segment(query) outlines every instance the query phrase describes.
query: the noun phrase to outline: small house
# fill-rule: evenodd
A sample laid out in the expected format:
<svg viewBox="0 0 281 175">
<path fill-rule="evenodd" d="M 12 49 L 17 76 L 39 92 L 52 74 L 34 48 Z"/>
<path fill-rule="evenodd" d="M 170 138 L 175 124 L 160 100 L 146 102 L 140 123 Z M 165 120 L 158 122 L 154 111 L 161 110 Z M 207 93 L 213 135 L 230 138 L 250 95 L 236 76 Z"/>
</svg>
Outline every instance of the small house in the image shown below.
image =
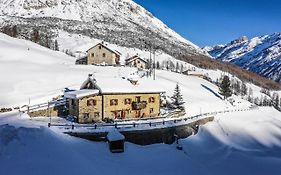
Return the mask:
<svg viewBox="0 0 281 175">
<path fill-rule="evenodd" d="M 67 92 L 64 95 L 67 100 L 67 105 L 69 108 L 69 115 L 76 118 L 78 123 L 92 123 L 106 121 L 138 119 L 160 117 L 160 101 L 161 96 L 164 92 L 154 81 L 146 79 L 140 79 L 139 81 L 130 79 L 116 78 L 94 78 L 90 74 L 86 81 L 81 86 L 80 90 Z"/>
<path fill-rule="evenodd" d="M 109 131 L 106 138 L 107 138 L 108 144 L 109 144 L 109 148 L 112 153 L 119 153 L 124 152 L 124 143 L 125 139 L 124 135 L 122 135 L 117 129 L 113 129 Z"/>
<path fill-rule="evenodd" d="M 146 61 L 143 59 L 138 55 L 134 55 L 134 56 L 129 58 L 125 60 L 125 64 L 132 67 L 136 67 L 140 69 L 145 69 L 147 66 L 147 61 Z"/>
<path fill-rule="evenodd" d="M 115 50 L 110 48 L 105 44 L 102 42 L 94 46 L 87 50 L 87 64 L 90 65 L 102 65 L 100 64 L 109 65 L 120 65 L 120 59 L 121 53 Z"/>
</svg>

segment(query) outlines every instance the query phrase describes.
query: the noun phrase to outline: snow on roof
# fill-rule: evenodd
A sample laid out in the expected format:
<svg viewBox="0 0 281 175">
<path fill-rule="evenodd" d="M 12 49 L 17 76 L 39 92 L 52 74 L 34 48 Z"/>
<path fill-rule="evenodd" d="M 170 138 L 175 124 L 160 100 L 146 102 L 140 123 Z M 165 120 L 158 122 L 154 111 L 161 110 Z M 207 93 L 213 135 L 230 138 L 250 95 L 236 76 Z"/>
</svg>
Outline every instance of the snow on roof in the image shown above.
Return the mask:
<svg viewBox="0 0 281 175">
<path fill-rule="evenodd" d="M 147 63 L 147 61 L 143 59 L 138 55 L 135 55 L 125 60 L 127 64 L 128 63 L 129 63 L 135 60 L 136 59 L 138 59 L 146 63 Z"/>
<path fill-rule="evenodd" d="M 75 91 L 65 92 L 64 95 L 66 98 L 75 99 L 81 99 L 81 98 L 93 95 L 95 95 L 99 94 L 99 90 L 93 89 L 82 89 L 84 90 L 79 90 Z"/>
<path fill-rule="evenodd" d="M 127 78 L 122 78 L 118 77 L 120 78 L 96 78 L 97 80 L 97 84 L 103 94 L 114 93 L 162 93 L 166 91 L 162 89 L 158 83 L 157 82 L 147 78 L 141 78 L 137 79 L 135 76 L 132 80 L 132 78 L 125 79 Z M 135 83 L 136 81 L 136 84 L 132 84 Z M 130 82 L 133 81 L 135 82 Z"/>
<path fill-rule="evenodd" d="M 105 44 L 102 42 L 100 43 L 99 43 L 88 49 L 87 52 L 91 49 L 99 45 L 103 46 L 103 47 L 112 52 L 118 55 L 122 55 L 119 51 L 115 50 L 114 50 L 110 48 Z"/>
<path fill-rule="evenodd" d="M 120 133 L 117 129 L 113 129 L 109 131 L 107 135 L 108 142 L 109 141 L 116 141 L 125 140 L 125 136 Z"/>
</svg>

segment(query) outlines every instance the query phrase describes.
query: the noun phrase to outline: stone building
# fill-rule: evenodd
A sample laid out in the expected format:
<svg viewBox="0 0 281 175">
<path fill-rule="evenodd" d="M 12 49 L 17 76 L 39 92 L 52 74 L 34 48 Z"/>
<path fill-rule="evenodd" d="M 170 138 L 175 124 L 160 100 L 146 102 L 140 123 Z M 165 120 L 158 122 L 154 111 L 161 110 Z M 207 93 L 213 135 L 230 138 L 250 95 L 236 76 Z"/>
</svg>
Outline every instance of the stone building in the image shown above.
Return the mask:
<svg viewBox="0 0 281 175">
<path fill-rule="evenodd" d="M 86 64 L 90 65 L 95 64 L 93 65 L 98 65 L 102 64 L 107 65 L 120 65 L 120 59 L 121 53 L 118 52 L 118 51 L 111 49 L 108 47 L 102 42 L 94 46 L 87 50 L 87 59 Z"/>
<path fill-rule="evenodd" d="M 160 87 L 156 85 L 155 86 L 155 82 L 151 80 L 139 80 L 141 81 L 127 79 L 117 78 L 104 78 L 97 81 L 90 75 L 86 81 L 81 86 L 80 90 L 68 92 L 64 94 L 68 102 L 69 110 L 69 115 L 77 118 L 78 123 L 91 123 L 112 120 L 121 119 L 137 119 L 154 117 L 158 117 L 160 114 L 160 96 L 164 91 L 156 87 Z"/>
<path fill-rule="evenodd" d="M 136 67 L 141 69 L 145 69 L 147 66 L 147 61 L 146 61 L 143 59 L 138 55 L 134 55 L 134 56 L 129 58 L 125 60 L 125 64 L 132 67 Z"/>
</svg>

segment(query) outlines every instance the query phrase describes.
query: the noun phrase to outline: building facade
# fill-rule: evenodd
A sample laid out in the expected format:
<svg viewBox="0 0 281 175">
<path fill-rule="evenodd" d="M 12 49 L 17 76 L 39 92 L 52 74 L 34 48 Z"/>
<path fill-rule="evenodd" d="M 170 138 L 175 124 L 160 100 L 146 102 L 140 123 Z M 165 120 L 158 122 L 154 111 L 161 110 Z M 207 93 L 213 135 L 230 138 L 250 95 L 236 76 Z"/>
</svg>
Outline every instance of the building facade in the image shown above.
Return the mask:
<svg viewBox="0 0 281 175">
<path fill-rule="evenodd" d="M 95 65 L 103 64 L 108 65 L 119 65 L 120 63 L 120 58 L 121 54 L 117 51 L 109 48 L 103 43 L 100 43 L 87 50 L 87 64 L 90 65 L 94 64 Z"/>
<path fill-rule="evenodd" d="M 135 56 L 129 58 L 125 60 L 125 64 L 132 67 L 136 67 L 140 69 L 145 69 L 147 66 L 147 61 L 146 61 L 138 56 L 139 55 L 135 55 Z"/>
<path fill-rule="evenodd" d="M 103 91 L 103 88 L 94 83 L 97 83 L 90 78 L 85 82 L 84 82 L 80 90 L 65 93 L 65 97 L 67 101 L 69 109 L 69 115 L 77 118 L 77 123 L 92 123 L 104 121 L 115 120 L 126 120 L 133 119 L 154 118 L 160 116 L 161 93 L 165 93 L 162 91 L 151 91 L 142 89 L 138 89 L 129 91 L 114 91 L 114 87 L 111 91 Z M 138 85 L 129 84 L 133 87 Z M 123 82 L 120 79 L 119 83 Z"/>
</svg>

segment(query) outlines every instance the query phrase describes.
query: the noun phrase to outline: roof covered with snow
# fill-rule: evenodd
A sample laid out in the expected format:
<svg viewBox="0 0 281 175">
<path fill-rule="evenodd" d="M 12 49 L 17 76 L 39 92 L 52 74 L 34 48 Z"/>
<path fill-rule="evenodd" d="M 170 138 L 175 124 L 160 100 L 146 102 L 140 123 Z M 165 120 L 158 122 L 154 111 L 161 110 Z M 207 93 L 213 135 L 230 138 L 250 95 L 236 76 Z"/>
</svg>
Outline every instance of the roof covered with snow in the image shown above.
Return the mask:
<svg viewBox="0 0 281 175">
<path fill-rule="evenodd" d="M 110 93 L 161 93 L 166 91 L 158 85 L 157 82 L 147 78 L 139 78 L 133 77 L 125 78 L 121 78 L 117 77 L 119 78 L 105 78 L 107 79 L 101 78 L 96 78 L 97 80 L 97 86 L 101 89 L 101 93 L 105 94 Z"/>
<path fill-rule="evenodd" d="M 118 141 L 125 140 L 125 136 L 120 133 L 117 129 L 113 129 L 109 131 L 107 135 L 107 140 L 110 141 Z"/>
<path fill-rule="evenodd" d="M 84 89 L 80 90 L 67 92 L 64 93 L 64 95 L 66 98 L 75 99 L 80 99 L 88 96 L 97 95 L 99 94 L 99 90 L 93 89 Z"/>
<path fill-rule="evenodd" d="M 138 55 L 135 55 L 125 60 L 127 64 L 128 63 L 129 63 L 137 59 L 138 59 L 143 62 L 146 63 L 147 63 L 147 61 L 143 59 Z"/>
<path fill-rule="evenodd" d="M 142 79 L 138 74 L 133 74 L 126 77 L 107 77 L 99 76 L 95 77 L 91 74 L 90 73 L 88 77 L 82 84 L 80 89 L 89 90 L 98 90 L 100 93 L 105 94 L 132 93 L 162 93 L 166 91 L 160 86 L 158 81 L 154 81 L 150 78 L 143 77 Z"/>
<path fill-rule="evenodd" d="M 98 47 L 96 46 L 101 46 L 110 51 L 111 52 L 116 53 L 114 54 L 121 56 L 119 55 L 123 55 L 118 51 L 108 47 L 106 43 L 105 45 L 102 41 L 101 43 L 99 43 L 88 49 L 87 52 L 93 48 Z"/>
</svg>

